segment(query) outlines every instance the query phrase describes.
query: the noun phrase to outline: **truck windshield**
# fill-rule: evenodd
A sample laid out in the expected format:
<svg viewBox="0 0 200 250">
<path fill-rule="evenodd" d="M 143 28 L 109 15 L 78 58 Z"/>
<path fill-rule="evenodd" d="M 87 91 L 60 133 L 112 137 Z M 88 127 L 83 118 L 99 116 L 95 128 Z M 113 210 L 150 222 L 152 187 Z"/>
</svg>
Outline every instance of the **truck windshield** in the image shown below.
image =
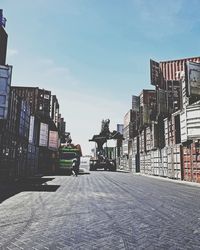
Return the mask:
<svg viewBox="0 0 200 250">
<path fill-rule="evenodd" d="M 60 159 L 72 160 L 73 159 L 77 157 L 77 154 L 73 152 L 60 152 Z"/>
</svg>

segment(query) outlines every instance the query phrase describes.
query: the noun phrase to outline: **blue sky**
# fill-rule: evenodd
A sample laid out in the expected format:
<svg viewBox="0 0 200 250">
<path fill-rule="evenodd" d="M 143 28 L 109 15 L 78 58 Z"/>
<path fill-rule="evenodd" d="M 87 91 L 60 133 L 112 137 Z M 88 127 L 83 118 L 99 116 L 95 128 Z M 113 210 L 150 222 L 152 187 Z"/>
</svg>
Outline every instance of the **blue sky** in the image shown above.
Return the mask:
<svg viewBox="0 0 200 250">
<path fill-rule="evenodd" d="M 84 154 L 89 153 L 94 144 L 87 142 L 94 134 L 100 132 L 101 120 L 111 118 L 110 129 L 116 129 L 116 123 L 123 123 L 124 114 L 131 108 L 131 95 L 138 95 L 143 88 L 153 88 L 150 84 L 149 62 L 150 58 L 160 61 L 196 56 L 200 56 L 200 34 L 199 30 L 200 24 L 199 10 L 200 6 L 200 0 L 170 0 L 166 1 L 156 0 L 36 0 L 1 0 L 1 7 L 7 20 L 6 30 L 9 36 L 8 44 L 7 63 L 13 66 L 12 85 L 27 86 L 38 86 L 52 91 L 52 94 L 56 94 L 60 103 L 60 111 L 67 123 L 67 130 L 71 132 L 74 143 L 81 143 Z"/>
</svg>

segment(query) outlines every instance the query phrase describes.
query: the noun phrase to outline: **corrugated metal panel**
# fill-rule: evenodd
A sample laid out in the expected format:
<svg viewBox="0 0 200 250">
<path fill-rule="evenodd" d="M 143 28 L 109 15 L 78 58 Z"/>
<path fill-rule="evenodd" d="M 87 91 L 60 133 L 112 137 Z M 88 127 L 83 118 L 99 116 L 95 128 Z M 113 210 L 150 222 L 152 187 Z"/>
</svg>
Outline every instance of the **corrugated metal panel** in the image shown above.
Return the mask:
<svg viewBox="0 0 200 250">
<path fill-rule="evenodd" d="M 183 176 L 184 180 L 189 181 L 196 182 L 200 182 L 200 154 L 199 156 L 200 151 L 200 147 L 199 143 L 190 143 L 192 144 L 183 147 Z"/>
<path fill-rule="evenodd" d="M 164 121 L 164 130 L 165 142 L 165 146 L 169 146 L 169 125 L 168 118 L 165 118 Z"/>
<path fill-rule="evenodd" d="M 145 174 L 145 153 L 140 153 L 140 172 L 143 174 Z"/>
<path fill-rule="evenodd" d="M 124 140 L 123 140 L 122 144 L 123 154 L 128 154 L 128 140 L 126 139 Z"/>
<path fill-rule="evenodd" d="M 181 131 L 181 142 L 184 142 L 188 140 L 195 139 L 199 139 L 200 137 L 200 102 L 197 102 L 197 103 L 187 106 L 185 110 L 182 111 L 180 115 Z"/>
<path fill-rule="evenodd" d="M 162 148 L 164 149 L 158 149 L 154 151 L 151 151 L 151 160 L 152 174 L 159 176 L 166 177 L 167 177 L 168 170 L 167 167 L 167 157 L 166 148 Z"/>
<path fill-rule="evenodd" d="M 151 126 L 147 127 L 146 128 L 146 151 L 150 151 L 152 148 L 152 131 L 150 127 Z"/>
<path fill-rule="evenodd" d="M 0 119 L 7 119 L 8 113 L 9 100 L 10 94 L 11 77 L 12 75 L 12 66 L 4 66 L 0 65 Z"/>
<path fill-rule="evenodd" d="M 181 179 L 181 146 L 179 145 L 175 145 L 168 147 L 168 177 L 170 178 L 177 179 Z"/>
<path fill-rule="evenodd" d="M 143 129 L 140 133 L 139 138 L 140 152 L 145 152 L 146 150 L 146 129 Z"/>
<path fill-rule="evenodd" d="M 47 147 L 48 141 L 48 124 L 42 123 L 40 123 L 40 133 L 39 142 L 39 146 Z"/>
<path fill-rule="evenodd" d="M 177 72 L 183 71 L 185 67 L 185 63 L 186 61 L 199 62 L 200 58 L 200 57 L 196 57 L 192 58 L 189 58 L 173 60 L 165 61 L 159 63 L 159 65 L 162 70 L 163 75 L 166 80 L 180 80 L 180 79 L 177 74 Z M 168 69 L 169 65 L 172 65 L 172 68 L 171 73 Z"/>
<path fill-rule="evenodd" d="M 48 145 L 49 149 L 53 150 L 57 150 L 58 148 L 58 132 L 56 131 L 49 131 L 49 140 Z"/>
<path fill-rule="evenodd" d="M 166 81 L 166 85 L 167 101 L 167 109 L 170 114 L 175 112 L 180 109 L 181 93 L 181 82 L 179 81 L 168 81 L 170 80 Z"/>
<path fill-rule="evenodd" d="M 136 154 L 137 154 L 139 145 L 138 146 L 138 141 L 137 137 L 134 137 L 132 141 L 133 141 L 132 145 L 133 155 Z"/>
</svg>

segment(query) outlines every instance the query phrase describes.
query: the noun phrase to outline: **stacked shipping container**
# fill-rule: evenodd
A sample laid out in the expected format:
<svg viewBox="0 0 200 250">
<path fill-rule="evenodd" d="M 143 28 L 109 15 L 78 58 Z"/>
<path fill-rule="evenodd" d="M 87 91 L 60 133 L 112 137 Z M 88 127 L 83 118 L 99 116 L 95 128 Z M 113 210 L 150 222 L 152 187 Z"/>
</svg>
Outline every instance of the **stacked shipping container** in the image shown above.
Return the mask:
<svg viewBox="0 0 200 250">
<path fill-rule="evenodd" d="M 140 95 L 139 122 L 139 127 L 137 130 L 139 143 L 138 144 L 140 172 L 146 174 L 151 174 L 176 179 L 181 179 L 200 182 L 200 159 L 199 155 L 200 125 L 200 57 L 191 58 L 162 62 L 158 63 L 151 60 L 150 64 L 151 68 L 151 83 L 156 86 L 156 91 L 143 90 Z M 135 140 L 136 136 L 134 136 L 132 142 L 132 157 L 133 163 L 136 158 L 135 147 Z"/>
</svg>

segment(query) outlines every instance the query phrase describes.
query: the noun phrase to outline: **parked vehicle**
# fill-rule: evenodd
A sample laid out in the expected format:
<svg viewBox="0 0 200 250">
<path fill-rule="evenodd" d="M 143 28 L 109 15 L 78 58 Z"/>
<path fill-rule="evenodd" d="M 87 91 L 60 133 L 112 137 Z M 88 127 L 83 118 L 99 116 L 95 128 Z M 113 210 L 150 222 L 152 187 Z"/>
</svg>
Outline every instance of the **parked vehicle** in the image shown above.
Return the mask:
<svg viewBox="0 0 200 250">
<path fill-rule="evenodd" d="M 79 170 L 80 160 L 80 149 L 68 147 L 69 146 L 62 146 L 59 150 L 59 154 L 58 171 L 60 173 L 67 174 L 71 175 L 73 172 L 71 171 L 75 170 L 75 174 L 77 175 Z"/>
</svg>

